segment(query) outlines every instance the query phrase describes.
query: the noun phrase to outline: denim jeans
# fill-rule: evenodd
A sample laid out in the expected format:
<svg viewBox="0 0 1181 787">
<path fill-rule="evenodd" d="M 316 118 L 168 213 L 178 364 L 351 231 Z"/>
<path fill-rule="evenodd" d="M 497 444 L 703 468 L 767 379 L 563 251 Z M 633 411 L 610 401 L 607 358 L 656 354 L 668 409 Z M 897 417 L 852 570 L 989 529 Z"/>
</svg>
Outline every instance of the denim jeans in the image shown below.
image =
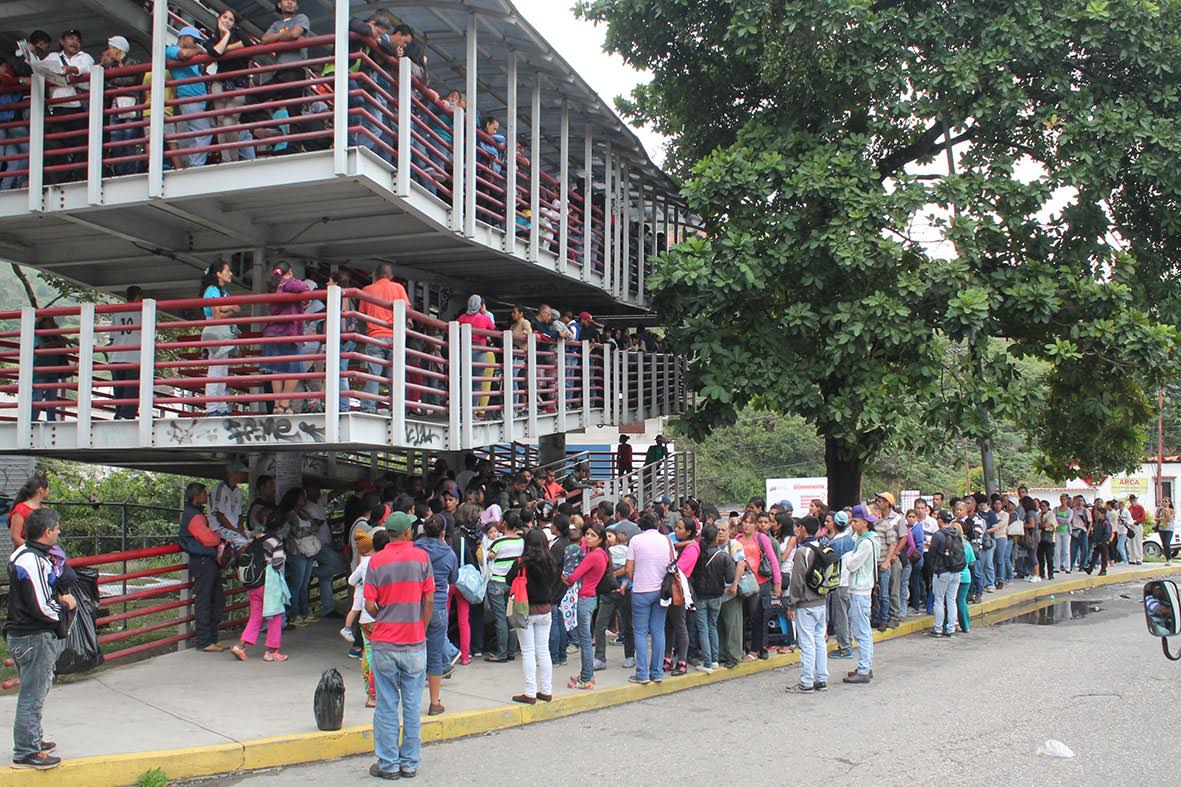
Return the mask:
<svg viewBox="0 0 1181 787">
<path fill-rule="evenodd" d="M 58 401 L 60 392 L 58 388 L 46 388 L 42 389 L 34 389 L 32 393 L 32 400 L 34 403 L 41 402 L 49 402 Z M 47 422 L 59 421 L 57 407 L 51 407 L 34 408 L 32 412 L 32 421 L 38 421 L 42 412 Z M 34 375 L 34 383 L 45 383 L 54 381 L 39 379 Z"/>
<path fill-rule="evenodd" d="M 0 150 L 4 156 L 28 154 L 28 142 L 18 143 L 11 140 L 28 138 L 28 128 L 23 127 L 10 129 L 0 129 L 0 139 L 4 139 L 5 143 Z M 7 175 L 0 179 L 0 190 L 9 190 L 19 188 L 27 184 L 27 174 L 20 175 Z M 15 159 L 4 163 L 4 171 L 11 173 L 28 168 L 28 159 Z"/>
<path fill-rule="evenodd" d="M 902 615 L 905 616 L 910 605 L 910 591 L 911 577 L 914 571 L 914 566 L 905 555 L 902 560 L 902 573 L 900 595 L 901 593 L 901 603 Z"/>
<path fill-rule="evenodd" d="M 663 659 L 667 608 L 661 605 L 659 590 L 642 593 L 632 592 L 632 607 L 636 654 L 636 677 L 641 680 L 663 680 Z M 651 650 L 649 650 L 649 636 L 651 640 Z"/>
<path fill-rule="evenodd" d="M 812 607 L 800 607 L 795 610 L 795 621 L 796 637 L 800 648 L 802 673 L 799 681 L 802 686 L 811 687 L 816 683 L 827 683 L 829 679 L 827 660 L 827 651 L 825 639 L 827 626 L 827 607 L 823 604 Z"/>
<path fill-rule="evenodd" d="M 178 132 L 210 132 L 212 126 L 210 117 L 204 117 L 185 120 L 185 116 L 205 112 L 208 104 L 204 101 L 192 101 L 175 106 L 178 119 Z M 177 147 L 183 150 L 212 146 L 213 138 L 212 132 L 193 137 L 187 137 L 177 141 Z M 185 167 L 198 167 L 207 164 L 208 152 L 198 152 L 185 155 L 183 159 Z"/>
<path fill-rule="evenodd" d="M 195 644 L 198 649 L 217 642 L 219 634 L 219 627 L 224 612 L 225 600 L 221 574 L 214 557 L 189 555 L 189 579 L 193 584 L 192 591 L 195 622 Z"/>
<path fill-rule="evenodd" d="M 506 659 L 514 655 L 517 649 L 517 639 L 515 631 L 508 626 L 506 614 L 507 610 L 507 597 L 509 589 L 506 582 L 493 580 L 488 583 L 485 600 L 494 618 L 494 626 L 497 638 L 497 648 L 494 655 L 498 658 Z"/>
<path fill-rule="evenodd" d="M 878 568 L 878 582 L 874 590 L 871 624 L 875 626 L 883 625 L 889 620 L 889 597 L 890 569 L 882 570 Z"/>
<path fill-rule="evenodd" d="M 552 663 L 556 665 L 565 662 L 567 649 L 570 640 L 569 633 L 565 628 L 563 618 L 558 604 L 554 603 L 551 610 L 551 626 L 549 632 L 549 647 Z"/>
<path fill-rule="evenodd" d="M 719 649 L 718 622 L 723 596 L 717 596 L 710 598 L 700 597 L 696 599 L 696 608 L 693 614 L 703 661 L 707 667 L 719 663 Z"/>
<path fill-rule="evenodd" d="M 580 678 L 584 681 L 591 681 L 594 676 L 594 647 L 592 637 L 592 620 L 596 606 L 596 598 L 594 596 L 585 598 L 581 597 L 577 599 L 577 626 L 581 665 Z"/>
<path fill-rule="evenodd" d="M 290 610 L 290 617 L 303 617 L 310 614 L 309 590 L 314 558 L 307 557 L 293 550 L 287 557 L 289 584 L 291 593 Z"/>
<path fill-rule="evenodd" d="M 520 644 L 524 679 L 524 695 L 535 698 L 537 693 L 552 694 L 552 663 L 547 645 L 552 627 L 551 613 L 528 615 L 525 627 L 517 631 Z"/>
<path fill-rule="evenodd" d="M 1127 537 L 1126 533 L 1121 533 L 1117 535 L 1117 542 L 1116 551 L 1119 556 L 1120 561 L 1126 563 L 1128 562 L 1127 546 Z"/>
<path fill-rule="evenodd" d="M 858 658 L 857 669 L 858 674 L 866 675 L 872 670 L 873 658 L 873 633 L 870 625 L 871 601 L 870 596 L 850 593 L 849 598 L 849 621 L 852 634 L 856 644 Z"/>
<path fill-rule="evenodd" d="M 335 576 L 346 572 L 346 565 L 342 556 L 332 547 L 325 545 L 315 557 L 315 566 L 314 571 L 319 581 L 321 617 L 335 611 L 335 599 L 333 589 L 333 580 Z"/>
<path fill-rule="evenodd" d="M 1013 577 L 1011 554 L 1012 556 L 1012 541 L 1008 538 L 996 539 L 996 545 L 994 549 L 994 554 L 995 574 L 997 582 L 1011 582 Z"/>
<path fill-rule="evenodd" d="M 1071 567 L 1081 569 L 1086 565 L 1089 552 L 1089 534 L 1085 531 L 1072 531 L 1071 536 Z M 1163 534 L 1167 533 L 1171 539 L 1171 532 L 1166 531 L 1162 531 L 1162 543 L 1164 543 Z"/>
<path fill-rule="evenodd" d="M 376 360 L 367 364 L 367 370 L 369 375 L 387 379 L 391 378 L 391 368 L 382 364 L 381 362 L 389 362 L 392 357 L 392 348 L 366 342 L 363 352 Z M 372 396 L 378 396 L 380 389 L 380 384 L 373 380 L 366 380 L 363 387 L 363 392 Z M 378 408 L 378 402 L 374 399 L 367 397 L 361 401 L 361 410 L 368 413 L 375 413 Z M 389 341 L 387 338 L 379 341 Z"/>
<path fill-rule="evenodd" d="M 950 571 L 935 573 L 934 580 L 934 631 L 949 634 L 953 632 L 957 611 L 956 597 L 958 592 L 960 572 Z"/>
<path fill-rule="evenodd" d="M 980 575 L 984 587 L 995 587 L 996 578 L 995 561 L 995 554 L 996 548 L 995 545 L 987 549 L 981 549 L 977 555 L 977 561 L 976 565 L 980 567 Z"/>
<path fill-rule="evenodd" d="M 20 679 L 20 685 L 13 727 L 13 757 L 18 760 L 41 752 L 42 736 L 42 715 L 45 699 L 54 679 L 56 662 L 67 641 L 58 639 L 53 632 L 41 632 L 35 634 L 20 636 L 7 635 L 7 643 Z"/>
<path fill-rule="evenodd" d="M 596 659 L 606 661 L 607 637 L 606 632 L 613 612 L 618 612 L 619 630 L 624 639 L 624 658 L 634 657 L 634 636 L 629 636 L 631 632 L 631 606 L 628 594 L 613 593 L 599 595 L 598 612 L 594 628 L 594 654 Z M 554 637 L 551 633 L 551 643 Z"/>
<path fill-rule="evenodd" d="M 1069 571 L 1071 568 L 1071 537 L 1069 532 L 1055 532 L 1055 563 L 1057 571 Z"/>
<path fill-rule="evenodd" d="M 120 120 L 111 115 L 110 142 L 115 143 L 139 139 L 144 133 L 144 128 L 121 128 L 122 124 L 135 122 L 131 120 Z M 133 161 L 127 161 L 110 165 L 115 175 L 123 175 L 134 174 L 137 170 L 139 162 Z M 112 147 L 106 155 L 112 158 L 120 158 L 133 156 L 137 153 L 135 143 L 124 147 Z"/>
<path fill-rule="evenodd" d="M 829 616 L 832 626 L 832 631 L 840 651 L 848 652 L 851 647 L 849 609 L 850 603 L 850 595 L 847 587 L 839 587 L 834 591 L 828 594 L 827 603 Z"/>
<path fill-rule="evenodd" d="M 924 597 L 924 591 L 926 586 L 924 578 L 925 557 L 921 557 L 911 565 L 909 581 L 908 600 L 910 605 L 913 609 L 917 610 Z"/>
<path fill-rule="evenodd" d="M 427 662 L 426 670 L 428 675 L 442 675 L 448 663 L 447 650 L 447 637 L 448 619 L 446 603 L 436 599 L 431 619 L 428 624 L 426 634 Z"/>
<path fill-rule="evenodd" d="M 384 772 L 416 771 L 420 762 L 421 742 L 420 732 L 422 695 L 425 681 L 426 647 L 405 651 L 384 650 L 374 647 L 373 652 L 373 672 L 376 684 L 376 707 L 373 719 L 373 740 L 379 768 Z M 402 712 L 401 725 L 399 721 L 399 704 Z"/>
</svg>

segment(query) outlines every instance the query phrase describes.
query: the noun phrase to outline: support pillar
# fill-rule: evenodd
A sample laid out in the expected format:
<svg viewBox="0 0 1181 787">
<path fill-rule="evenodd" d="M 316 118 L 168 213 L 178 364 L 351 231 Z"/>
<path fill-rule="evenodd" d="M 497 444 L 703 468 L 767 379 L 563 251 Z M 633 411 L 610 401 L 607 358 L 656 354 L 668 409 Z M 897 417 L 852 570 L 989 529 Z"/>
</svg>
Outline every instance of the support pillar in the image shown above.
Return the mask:
<svg viewBox="0 0 1181 787">
<path fill-rule="evenodd" d="M 543 465 L 564 460 L 566 456 L 566 433 L 553 433 L 539 436 L 539 451 L 538 464 Z"/>
</svg>

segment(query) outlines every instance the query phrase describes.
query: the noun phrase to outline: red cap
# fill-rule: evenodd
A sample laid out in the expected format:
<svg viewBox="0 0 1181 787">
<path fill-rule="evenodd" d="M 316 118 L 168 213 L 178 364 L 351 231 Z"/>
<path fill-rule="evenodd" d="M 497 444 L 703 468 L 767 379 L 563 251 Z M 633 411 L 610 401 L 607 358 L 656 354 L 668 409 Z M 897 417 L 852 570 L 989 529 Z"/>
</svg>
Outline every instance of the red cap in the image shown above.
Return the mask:
<svg viewBox="0 0 1181 787">
<path fill-rule="evenodd" d="M 588 311 L 584 311 L 580 313 L 579 318 L 580 320 L 588 322 L 592 322 L 594 321 L 592 316 Z"/>
</svg>

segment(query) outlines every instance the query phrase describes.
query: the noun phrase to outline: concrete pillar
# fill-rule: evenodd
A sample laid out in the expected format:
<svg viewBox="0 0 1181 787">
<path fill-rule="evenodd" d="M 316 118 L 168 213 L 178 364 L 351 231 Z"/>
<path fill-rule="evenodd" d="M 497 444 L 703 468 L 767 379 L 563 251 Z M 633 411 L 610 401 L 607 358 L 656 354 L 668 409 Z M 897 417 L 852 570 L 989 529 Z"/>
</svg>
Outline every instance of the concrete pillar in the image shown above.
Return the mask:
<svg viewBox="0 0 1181 787">
<path fill-rule="evenodd" d="M 566 433 L 553 433 L 546 435 L 540 435 L 539 440 L 539 455 L 538 464 L 543 465 L 564 460 L 566 456 Z"/>
</svg>

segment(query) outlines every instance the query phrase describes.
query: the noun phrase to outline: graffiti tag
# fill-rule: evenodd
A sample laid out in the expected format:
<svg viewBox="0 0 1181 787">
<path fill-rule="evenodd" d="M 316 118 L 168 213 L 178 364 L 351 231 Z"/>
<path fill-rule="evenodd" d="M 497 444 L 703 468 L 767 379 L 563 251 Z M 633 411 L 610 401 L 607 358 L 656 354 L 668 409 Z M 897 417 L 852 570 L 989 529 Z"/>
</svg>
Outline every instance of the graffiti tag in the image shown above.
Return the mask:
<svg viewBox="0 0 1181 787">
<path fill-rule="evenodd" d="M 407 443 L 415 447 L 432 444 L 439 439 L 440 435 L 430 428 L 424 425 L 418 424 L 407 423 L 405 429 Z"/>
<path fill-rule="evenodd" d="M 293 421 L 287 418 L 265 418 L 246 420 L 240 420 L 231 418 L 224 421 L 228 439 L 238 444 L 247 444 L 271 442 L 315 442 L 322 441 L 324 437 L 324 428 L 313 422 L 301 421 Z"/>
</svg>

